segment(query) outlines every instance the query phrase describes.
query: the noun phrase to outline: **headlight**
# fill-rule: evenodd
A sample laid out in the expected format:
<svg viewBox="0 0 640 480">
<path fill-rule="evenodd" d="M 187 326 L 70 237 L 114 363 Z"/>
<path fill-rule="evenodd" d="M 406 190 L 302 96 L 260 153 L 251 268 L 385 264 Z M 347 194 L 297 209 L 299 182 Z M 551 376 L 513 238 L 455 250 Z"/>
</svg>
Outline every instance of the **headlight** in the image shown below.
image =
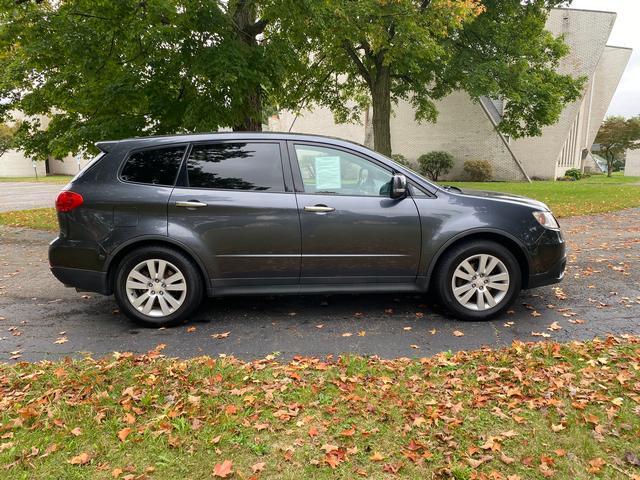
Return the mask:
<svg viewBox="0 0 640 480">
<path fill-rule="evenodd" d="M 559 225 L 552 213 L 548 211 L 534 211 L 532 213 L 534 217 L 543 227 L 551 229 L 560 229 Z"/>
</svg>

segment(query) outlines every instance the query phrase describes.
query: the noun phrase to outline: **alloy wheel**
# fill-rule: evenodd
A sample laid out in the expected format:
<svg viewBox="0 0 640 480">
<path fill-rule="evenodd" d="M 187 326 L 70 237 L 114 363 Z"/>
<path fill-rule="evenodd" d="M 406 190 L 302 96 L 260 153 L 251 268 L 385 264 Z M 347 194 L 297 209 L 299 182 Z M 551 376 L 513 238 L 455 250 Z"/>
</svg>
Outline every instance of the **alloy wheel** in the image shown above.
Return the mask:
<svg viewBox="0 0 640 480">
<path fill-rule="evenodd" d="M 165 317 L 177 311 L 183 304 L 186 298 L 187 290 L 187 284 L 184 275 L 174 264 L 162 259 L 148 259 L 137 264 L 128 274 L 125 287 L 128 300 L 134 308 L 145 315 L 153 317 Z"/>
<path fill-rule="evenodd" d="M 489 254 L 476 254 L 465 259 L 455 268 L 451 282 L 451 286 L 455 299 L 465 308 L 476 311 L 483 311 L 495 307 L 503 301 L 509 289 L 510 281 L 509 273 L 504 263 L 498 258 Z"/>
</svg>

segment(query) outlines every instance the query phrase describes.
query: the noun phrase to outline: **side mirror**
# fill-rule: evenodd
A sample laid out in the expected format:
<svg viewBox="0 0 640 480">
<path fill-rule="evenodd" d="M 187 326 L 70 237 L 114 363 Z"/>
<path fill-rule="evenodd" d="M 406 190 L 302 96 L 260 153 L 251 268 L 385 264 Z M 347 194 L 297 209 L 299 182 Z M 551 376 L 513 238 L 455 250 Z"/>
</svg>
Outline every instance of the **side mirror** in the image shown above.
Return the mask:
<svg viewBox="0 0 640 480">
<path fill-rule="evenodd" d="M 405 197 L 407 193 L 407 180 L 404 174 L 395 173 L 392 178 L 392 186 L 390 194 L 390 198 L 397 199 Z"/>
</svg>

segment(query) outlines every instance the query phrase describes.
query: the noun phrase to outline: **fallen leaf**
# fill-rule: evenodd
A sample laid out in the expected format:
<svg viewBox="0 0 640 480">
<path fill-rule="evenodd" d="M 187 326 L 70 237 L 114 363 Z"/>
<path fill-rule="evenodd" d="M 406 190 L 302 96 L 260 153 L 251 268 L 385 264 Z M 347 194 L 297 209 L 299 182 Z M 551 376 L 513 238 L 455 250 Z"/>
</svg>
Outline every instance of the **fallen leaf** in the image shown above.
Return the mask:
<svg viewBox="0 0 640 480">
<path fill-rule="evenodd" d="M 80 427 L 75 427 L 77 428 L 72 429 L 70 433 L 75 436 L 80 436 L 82 433 L 82 431 Z"/>
<path fill-rule="evenodd" d="M 351 337 L 352 335 L 352 333 L 348 332 L 346 332 L 342 334 L 342 337 Z"/>
<path fill-rule="evenodd" d="M 131 432 L 133 430 L 127 426 L 126 428 L 124 428 L 118 432 L 118 437 L 121 442 L 124 442 Z"/>
<path fill-rule="evenodd" d="M 552 324 L 547 327 L 547 330 L 551 331 L 555 331 L 563 329 L 562 328 L 558 323 L 554 321 Z"/>
<path fill-rule="evenodd" d="M 453 330 L 453 335 L 457 337 L 461 337 L 465 335 L 464 334 L 462 331 L 456 330 L 454 332 Z"/>
<path fill-rule="evenodd" d="M 370 460 L 376 462 L 383 461 L 385 458 L 382 454 L 376 451 L 369 457 Z"/>
<path fill-rule="evenodd" d="M 253 465 L 252 465 L 251 469 L 254 474 L 259 472 L 263 471 L 266 465 L 266 463 L 264 462 L 260 462 Z"/>
<path fill-rule="evenodd" d="M 71 458 L 68 463 L 72 464 L 73 465 L 84 465 L 90 462 L 90 461 L 92 457 L 89 453 L 85 452 L 83 452 L 78 455 Z"/>
<path fill-rule="evenodd" d="M 68 339 L 66 337 L 62 336 L 58 338 L 53 342 L 56 344 L 63 344 L 68 342 Z"/>
<path fill-rule="evenodd" d="M 223 333 L 216 333 L 211 335 L 212 338 L 217 339 L 222 339 L 227 338 L 230 334 L 230 332 L 225 332 Z"/>
<path fill-rule="evenodd" d="M 220 464 L 215 464 L 213 472 L 213 477 L 226 478 L 233 473 L 232 470 L 232 462 L 229 460 L 225 460 Z"/>
</svg>

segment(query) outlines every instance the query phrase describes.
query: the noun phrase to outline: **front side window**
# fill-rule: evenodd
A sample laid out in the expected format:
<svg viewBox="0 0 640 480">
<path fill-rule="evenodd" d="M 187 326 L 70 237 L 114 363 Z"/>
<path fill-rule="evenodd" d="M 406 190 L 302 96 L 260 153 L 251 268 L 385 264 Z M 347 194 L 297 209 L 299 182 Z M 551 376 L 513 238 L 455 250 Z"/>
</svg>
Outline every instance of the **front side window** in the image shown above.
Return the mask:
<svg viewBox="0 0 640 480">
<path fill-rule="evenodd" d="M 187 166 L 189 186 L 197 188 L 226 189 L 279 192 L 285 192 L 283 173 L 279 143 L 221 143 L 212 144 L 194 145 L 188 159 Z"/>
<path fill-rule="evenodd" d="M 370 196 L 389 197 L 392 181 L 392 173 L 370 161 L 356 155 L 332 148 L 307 145 L 295 145 L 296 154 L 302 177 L 305 193 Z"/>
<path fill-rule="evenodd" d="M 120 176 L 122 180 L 132 182 L 168 186 L 173 186 L 185 151 L 185 146 L 151 149 L 135 152 L 129 156 L 121 172 Z"/>
</svg>

